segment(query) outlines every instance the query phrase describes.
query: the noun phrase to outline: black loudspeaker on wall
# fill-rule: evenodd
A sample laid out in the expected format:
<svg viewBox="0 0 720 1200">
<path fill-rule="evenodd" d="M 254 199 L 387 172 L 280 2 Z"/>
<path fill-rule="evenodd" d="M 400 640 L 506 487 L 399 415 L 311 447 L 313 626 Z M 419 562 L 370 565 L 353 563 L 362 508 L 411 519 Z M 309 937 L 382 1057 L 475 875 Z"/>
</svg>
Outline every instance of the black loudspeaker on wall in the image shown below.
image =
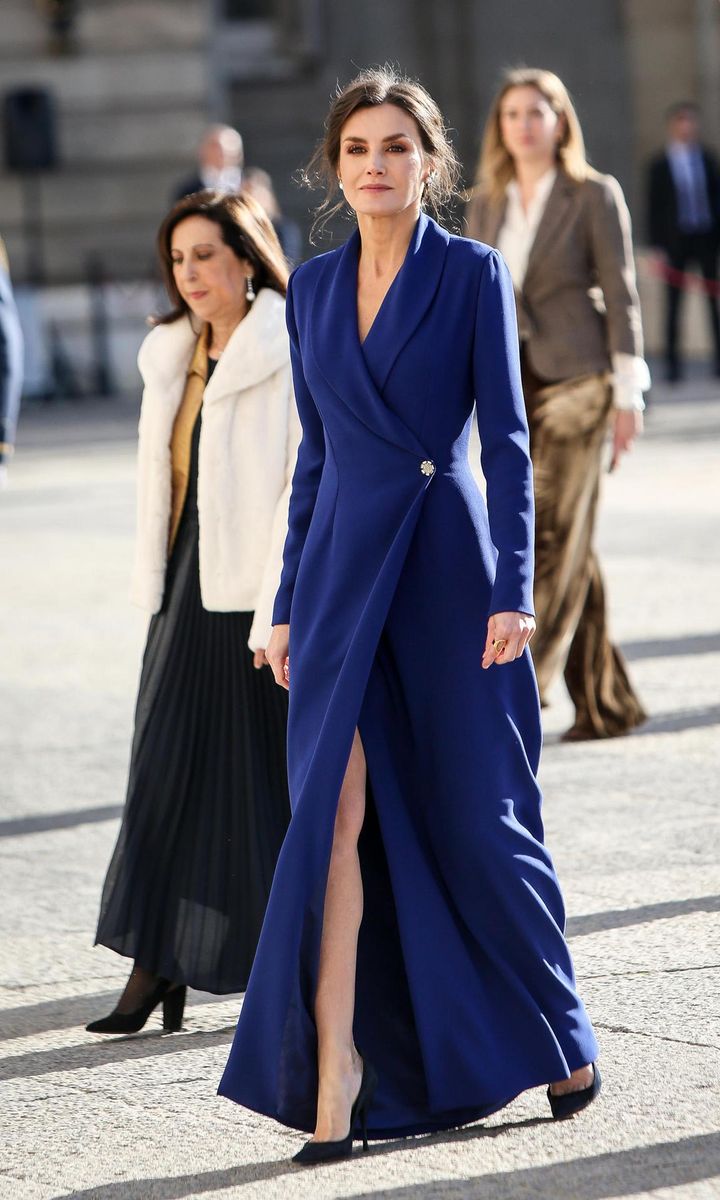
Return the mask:
<svg viewBox="0 0 720 1200">
<path fill-rule="evenodd" d="M 56 115 L 53 95 L 43 87 L 26 86 L 9 90 L 4 97 L 5 165 L 7 170 L 24 172 L 50 170 L 57 166 L 58 160 L 57 129 Z"/>
</svg>

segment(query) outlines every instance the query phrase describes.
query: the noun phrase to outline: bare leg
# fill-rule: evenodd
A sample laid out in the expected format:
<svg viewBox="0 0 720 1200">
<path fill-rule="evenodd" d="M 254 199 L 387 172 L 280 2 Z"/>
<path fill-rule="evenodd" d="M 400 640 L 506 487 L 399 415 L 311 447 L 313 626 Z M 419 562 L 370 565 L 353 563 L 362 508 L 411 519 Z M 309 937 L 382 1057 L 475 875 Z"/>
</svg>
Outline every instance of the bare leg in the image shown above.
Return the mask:
<svg viewBox="0 0 720 1200">
<path fill-rule="evenodd" d="M 318 1041 L 319 1088 L 316 1127 L 313 1140 L 322 1141 L 343 1139 L 348 1133 L 351 1108 L 359 1089 L 362 1072 L 362 1064 L 353 1039 L 357 942 L 363 907 L 362 884 L 358 851 L 358 841 L 365 814 L 366 763 L 360 736 L 356 731 L 337 810 L 325 901 L 315 1012 Z"/>
<path fill-rule="evenodd" d="M 325 899 L 315 1011 L 318 1040 L 318 1067 L 319 1081 L 316 1126 L 312 1141 L 340 1140 L 347 1135 L 350 1122 L 350 1110 L 359 1090 L 362 1073 L 362 1063 L 354 1044 L 353 1033 L 357 948 L 357 942 L 363 907 L 362 883 L 358 851 L 358 841 L 365 813 L 366 763 L 360 735 L 356 730 L 338 804 Z M 555 1094 L 584 1089 L 592 1084 L 593 1070 L 589 1065 L 576 1070 L 570 1077 L 551 1085 Z"/>
</svg>

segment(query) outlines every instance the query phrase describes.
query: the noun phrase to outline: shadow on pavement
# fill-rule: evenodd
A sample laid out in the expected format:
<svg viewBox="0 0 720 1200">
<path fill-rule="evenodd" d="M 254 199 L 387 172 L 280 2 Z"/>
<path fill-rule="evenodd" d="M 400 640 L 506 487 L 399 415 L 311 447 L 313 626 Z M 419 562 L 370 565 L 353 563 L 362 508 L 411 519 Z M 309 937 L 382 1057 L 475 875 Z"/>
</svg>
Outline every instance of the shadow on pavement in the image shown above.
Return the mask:
<svg viewBox="0 0 720 1200">
<path fill-rule="evenodd" d="M 720 1176 L 720 1134 L 715 1133 L 548 1165 L 461 1179 L 442 1179 L 357 1194 L 390 1200 L 432 1200 L 440 1194 L 446 1200 L 516 1200 L 520 1195 L 540 1200 L 606 1200 L 692 1183 Z M 133 1181 L 127 1180 L 65 1194 L 77 1200 L 145 1200 L 150 1194 L 158 1200 L 175 1200 L 211 1192 L 219 1192 L 308 1170 L 292 1166 L 287 1159 L 169 1178 L 158 1177 Z M 418 1152 L 439 1142 L 436 1138 L 380 1144 L 367 1156 L 357 1154 L 357 1158 L 369 1163 L 375 1157 L 411 1148 Z M 450 1136 L 460 1141 L 514 1131 L 520 1126 L 539 1122 L 521 1122 L 491 1129 L 478 1128 Z"/>
<path fill-rule="evenodd" d="M 624 657 L 630 661 L 636 661 L 644 659 L 694 655 L 720 652 L 720 634 L 700 634 L 679 638 L 673 638 L 622 643 L 621 647 Z"/>
<path fill-rule="evenodd" d="M 85 994 L 8 1009 L 0 1010 L 0 1041 L 79 1026 L 111 1009 L 116 1001 L 120 991 L 120 983 L 113 991 Z M 696 913 L 720 912 L 720 894 L 661 902 L 631 908 L 607 910 L 585 915 L 568 917 L 566 930 L 568 937 L 575 938 L 613 929 L 629 927 Z M 194 992 L 190 994 L 187 1016 L 191 1022 L 193 1009 L 233 1001 L 239 1009 L 243 997 L 240 993 L 221 995 Z M 88 1044 L 90 1049 L 99 1045 L 94 1040 Z M 106 1045 L 117 1044 L 117 1040 Z M 152 1030 L 145 1033 L 154 1035 Z"/>
<path fill-rule="evenodd" d="M 37 1077 L 50 1073 L 61 1073 L 83 1069 L 95 1069 L 104 1065 L 130 1060 L 148 1058 L 209 1047 L 230 1042 L 236 1028 L 236 1020 L 230 1025 L 211 1031 L 185 1031 L 164 1036 L 160 1030 L 145 1031 L 130 1036 L 109 1038 L 99 1042 L 92 1040 L 86 1045 L 50 1049 L 11 1056 L 0 1061 L 0 1080 Z"/>
<path fill-rule="evenodd" d="M 679 732 L 690 729 L 707 727 L 720 724 L 720 705 L 708 705 L 706 706 L 651 714 L 646 722 L 638 728 L 632 730 L 623 736 L 633 738 L 657 734 Z M 565 743 L 560 733 L 546 734 L 544 736 L 544 750 L 558 750 L 564 752 L 574 747 L 607 746 L 621 738 L 595 739 L 591 738 L 577 742 Z"/>
<path fill-rule="evenodd" d="M 709 705 L 695 709 L 687 709 L 664 714 L 660 713 L 651 715 L 645 724 L 631 733 L 630 737 L 640 737 L 660 733 L 670 733 L 690 729 L 710 726 L 720 723 L 720 705 Z"/>
<path fill-rule="evenodd" d="M 37 833 L 118 819 L 122 815 L 123 806 L 111 805 L 102 807 L 58 812 L 5 820 L 0 822 L 0 838 Z"/>
<path fill-rule="evenodd" d="M 582 916 L 570 917 L 567 922 L 566 932 L 569 937 L 578 937 L 602 931 L 647 923 L 700 912 L 720 912 L 720 895 L 714 895 L 683 900 L 662 902 L 634 908 L 610 910 Z"/>
<path fill-rule="evenodd" d="M 90 1020 L 106 1014 L 113 1008 L 121 992 L 122 985 L 120 981 L 114 990 L 91 994 L 84 994 L 7 1009 L 0 1009 L 0 1041 L 85 1025 Z M 241 993 L 215 995 L 191 992 L 188 998 L 188 1006 L 186 1010 L 186 1019 L 192 1019 L 193 1010 L 197 1007 L 234 1001 L 239 1012 Z M 93 1038 L 92 1045 L 97 1045 Z"/>
</svg>

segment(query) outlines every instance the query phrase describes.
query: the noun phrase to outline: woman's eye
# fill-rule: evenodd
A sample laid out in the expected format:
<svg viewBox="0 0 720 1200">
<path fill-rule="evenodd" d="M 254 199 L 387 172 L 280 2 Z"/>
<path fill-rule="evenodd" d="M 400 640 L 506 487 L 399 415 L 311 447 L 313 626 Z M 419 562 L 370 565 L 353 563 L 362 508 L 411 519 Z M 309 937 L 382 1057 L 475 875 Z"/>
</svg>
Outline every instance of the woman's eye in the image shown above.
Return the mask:
<svg viewBox="0 0 720 1200">
<path fill-rule="evenodd" d="M 405 149 L 404 145 L 400 144 L 393 144 L 388 147 L 392 151 L 398 151 L 402 153 Z"/>
<path fill-rule="evenodd" d="M 348 148 L 348 153 L 353 154 L 358 152 L 362 152 L 364 148 L 360 145 L 353 145 Z"/>
</svg>

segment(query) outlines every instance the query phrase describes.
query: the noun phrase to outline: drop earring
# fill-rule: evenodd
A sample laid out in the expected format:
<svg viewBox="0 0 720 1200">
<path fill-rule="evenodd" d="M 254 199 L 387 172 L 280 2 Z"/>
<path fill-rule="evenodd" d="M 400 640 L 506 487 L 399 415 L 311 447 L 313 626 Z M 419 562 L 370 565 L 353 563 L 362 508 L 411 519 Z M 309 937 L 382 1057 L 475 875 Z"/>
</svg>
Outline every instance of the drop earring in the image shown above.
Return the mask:
<svg viewBox="0 0 720 1200">
<path fill-rule="evenodd" d="M 253 284 L 253 279 L 251 275 L 247 275 L 246 297 L 248 302 L 252 303 L 256 297 L 256 295 Z"/>
<path fill-rule="evenodd" d="M 338 185 L 341 192 L 344 192 L 344 186 L 342 180 L 338 179 Z"/>
</svg>

